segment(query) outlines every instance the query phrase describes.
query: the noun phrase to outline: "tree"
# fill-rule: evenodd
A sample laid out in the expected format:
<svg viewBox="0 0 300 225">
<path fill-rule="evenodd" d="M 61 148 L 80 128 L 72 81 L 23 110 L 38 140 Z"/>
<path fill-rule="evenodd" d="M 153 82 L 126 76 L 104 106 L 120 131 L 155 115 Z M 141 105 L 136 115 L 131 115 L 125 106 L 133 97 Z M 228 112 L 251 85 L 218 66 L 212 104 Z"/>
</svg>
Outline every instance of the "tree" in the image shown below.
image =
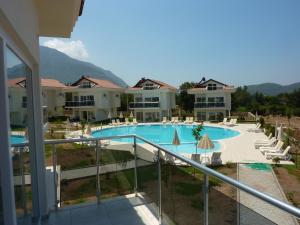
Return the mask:
<svg viewBox="0 0 300 225">
<path fill-rule="evenodd" d="M 193 127 L 192 134 L 197 142 L 202 138 L 201 133 L 200 133 L 203 129 L 203 125 L 201 124 L 196 127 L 194 129 Z"/>
<path fill-rule="evenodd" d="M 179 93 L 176 98 L 178 104 L 180 108 L 186 111 L 192 111 L 194 107 L 194 101 L 195 103 L 194 95 L 190 95 L 187 93 L 188 89 L 194 88 L 195 87 L 197 83 L 193 82 L 185 82 L 181 84 L 179 88 Z"/>
</svg>

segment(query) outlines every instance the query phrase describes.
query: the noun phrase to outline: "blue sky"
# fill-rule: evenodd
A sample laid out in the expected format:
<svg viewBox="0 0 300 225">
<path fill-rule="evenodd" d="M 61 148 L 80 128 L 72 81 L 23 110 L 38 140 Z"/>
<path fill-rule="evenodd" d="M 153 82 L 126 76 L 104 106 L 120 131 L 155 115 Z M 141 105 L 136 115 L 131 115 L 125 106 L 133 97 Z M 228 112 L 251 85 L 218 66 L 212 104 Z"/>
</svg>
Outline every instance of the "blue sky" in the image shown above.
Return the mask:
<svg viewBox="0 0 300 225">
<path fill-rule="evenodd" d="M 185 81 L 200 81 L 202 77 L 211 78 L 233 85 L 243 85 L 267 82 L 275 82 L 283 84 L 288 84 L 300 81 L 300 0 L 253 0 L 249 1 L 231 0 L 124 0 L 86 0 L 83 13 L 76 24 L 71 39 L 55 40 L 48 38 L 41 38 L 41 43 L 61 50 L 74 57 L 91 62 L 118 75 L 130 85 L 134 84 L 142 77 L 147 77 L 164 81 L 176 86 Z"/>
</svg>

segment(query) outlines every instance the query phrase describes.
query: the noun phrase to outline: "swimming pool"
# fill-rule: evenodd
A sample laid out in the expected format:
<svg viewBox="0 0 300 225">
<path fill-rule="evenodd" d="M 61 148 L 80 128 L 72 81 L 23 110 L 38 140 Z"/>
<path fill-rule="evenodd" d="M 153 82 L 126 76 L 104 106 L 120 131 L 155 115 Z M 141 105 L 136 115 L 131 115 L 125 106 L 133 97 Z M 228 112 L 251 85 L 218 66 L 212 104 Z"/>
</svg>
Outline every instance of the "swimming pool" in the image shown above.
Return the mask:
<svg viewBox="0 0 300 225">
<path fill-rule="evenodd" d="M 17 144 L 22 143 L 26 140 L 24 136 L 18 135 L 11 135 L 10 140 L 11 144 Z"/>
<path fill-rule="evenodd" d="M 155 143 L 174 151 L 177 151 L 183 153 L 195 153 L 195 140 L 192 134 L 192 129 L 196 127 L 196 125 L 178 125 L 166 124 L 168 125 L 160 124 L 146 124 L 148 125 L 127 126 L 123 126 L 103 129 L 103 130 L 94 131 L 92 134 L 95 137 L 100 137 L 115 136 L 122 135 L 135 134 Z M 220 149 L 220 143 L 217 141 L 220 140 L 230 138 L 239 135 L 239 132 L 235 131 L 235 130 L 218 127 L 204 126 L 204 128 L 201 132 L 201 135 L 207 134 L 212 141 L 213 141 L 215 145 L 214 149 L 208 150 L 198 149 L 198 153 L 202 153 L 207 152 L 216 151 Z M 173 136 L 176 128 L 181 144 L 180 146 L 176 146 L 172 145 Z M 132 138 L 123 138 L 118 141 L 125 142 L 132 142 Z"/>
</svg>

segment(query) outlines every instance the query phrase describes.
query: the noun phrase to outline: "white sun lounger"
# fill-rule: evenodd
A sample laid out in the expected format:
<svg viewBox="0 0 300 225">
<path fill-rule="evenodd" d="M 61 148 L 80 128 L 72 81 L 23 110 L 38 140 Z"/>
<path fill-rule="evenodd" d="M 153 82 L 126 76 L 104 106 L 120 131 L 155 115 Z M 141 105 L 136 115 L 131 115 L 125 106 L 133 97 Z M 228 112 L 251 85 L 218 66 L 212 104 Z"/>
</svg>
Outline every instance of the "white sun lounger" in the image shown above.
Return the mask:
<svg viewBox="0 0 300 225">
<path fill-rule="evenodd" d="M 118 125 L 117 124 L 115 120 L 116 119 L 112 119 L 112 125 L 114 126 Z"/>
<path fill-rule="evenodd" d="M 194 123 L 194 118 L 193 117 L 189 117 L 189 122 L 190 124 Z"/>
<path fill-rule="evenodd" d="M 218 123 L 221 125 L 225 125 L 227 122 L 227 118 L 225 118 L 224 117 L 223 122 Z"/>
<path fill-rule="evenodd" d="M 178 123 L 179 122 L 178 117 L 174 117 L 174 123 Z"/>
<path fill-rule="evenodd" d="M 270 133 L 268 137 L 266 138 L 268 139 L 260 140 L 256 140 L 255 143 L 256 144 L 269 142 L 270 141 L 272 137 L 272 133 Z"/>
<path fill-rule="evenodd" d="M 236 125 L 237 121 L 237 119 L 231 119 L 229 123 L 225 123 L 225 125 L 231 127 Z"/>
<path fill-rule="evenodd" d="M 136 119 L 137 118 L 133 118 L 133 124 L 135 125 L 139 124 L 138 123 Z"/>
<path fill-rule="evenodd" d="M 130 123 L 128 118 L 125 118 L 125 124 L 127 125 L 131 124 Z"/>
<path fill-rule="evenodd" d="M 259 123 L 257 123 L 255 127 L 256 128 L 251 128 L 246 130 L 249 132 L 257 132 L 261 131 L 260 126 L 261 128 L 261 124 Z"/>
<path fill-rule="evenodd" d="M 286 160 L 290 157 L 288 157 L 288 153 L 291 147 L 290 146 L 286 146 L 288 147 L 282 152 L 276 153 L 266 153 L 266 158 L 269 159 L 273 159 L 278 157 L 280 159 Z"/>
<path fill-rule="evenodd" d="M 167 118 L 165 117 L 163 117 L 162 123 L 167 123 Z"/>
<path fill-rule="evenodd" d="M 121 125 L 122 124 L 119 119 L 116 119 L 116 123 L 117 125 Z"/>
<path fill-rule="evenodd" d="M 277 140 L 275 137 L 273 137 L 269 140 L 264 142 L 258 142 L 254 143 L 255 147 L 255 148 L 264 147 L 272 147 L 272 145 L 274 145 Z"/>
<path fill-rule="evenodd" d="M 278 141 L 278 143 L 273 147 L 260 147 L 259 150 L 264 154 L 268 152 L 280 152 L 282 147 L 283 147 L 284 143 L 282 141 Z"/>
</svg>

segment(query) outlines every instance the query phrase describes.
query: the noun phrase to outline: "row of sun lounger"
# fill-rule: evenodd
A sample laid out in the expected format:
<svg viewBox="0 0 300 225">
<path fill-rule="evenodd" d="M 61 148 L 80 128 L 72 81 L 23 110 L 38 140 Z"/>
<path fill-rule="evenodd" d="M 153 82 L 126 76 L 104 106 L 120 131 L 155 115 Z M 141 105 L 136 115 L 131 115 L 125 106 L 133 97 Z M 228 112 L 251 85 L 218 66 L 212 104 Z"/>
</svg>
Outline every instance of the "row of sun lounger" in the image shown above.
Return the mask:
<svg viewBox="0 0 300 225">
<path fill-rule="evenodd" d="M 163 117 L 162 123 L 166 123 L 170 122 L 171 123 L 178 123 L 180 122 L 178 117 L 172 117 L 170 121 L 167 120 L 167 117 Z M 186 117 L 185 121 L 182 122 L 188 124 L 194 123 L 194 118 L 192 117 Z"/>
<path fill-rule="evenodd" d="M 133 121 L 131 122 L 130 123 L 128 118 L 125 118 L 125 122 L 120 122 L 120 120 L 118 119 L 112 119 L 112 121 L 110 125 L 115 126 L 122 125 L 127 124 L 125 125 L 134 124 L 134 125 L 138 124 L 138 123 L 136 119 L 137 118 L 133 118 Z"/>
<path fill-rule="evenodd" d="M 265 155 L 267 159 L 271 159 L 278 158 L 284 160 L 288 160 L 290 156 L 289 155 L 288 153 L 291 147 L 289 146 L 288 146 L 284 149 L 283 150 L 284 143 L 280 140 L 278 140 L 270 134 L 267 139 L 263 140 L 256 140 L 254 144 L 256 149 L 259 149 L 260 152 Z"/>
<path fill-rule="evenodd" d="M 219 124 L 224 125 L 231 127 L 237 125 L 237 119 L 230 119 L 230 120 L 229 122 L 227 118 L 225 118 L 222 120 L 224 121 Z"/>
</svg>

